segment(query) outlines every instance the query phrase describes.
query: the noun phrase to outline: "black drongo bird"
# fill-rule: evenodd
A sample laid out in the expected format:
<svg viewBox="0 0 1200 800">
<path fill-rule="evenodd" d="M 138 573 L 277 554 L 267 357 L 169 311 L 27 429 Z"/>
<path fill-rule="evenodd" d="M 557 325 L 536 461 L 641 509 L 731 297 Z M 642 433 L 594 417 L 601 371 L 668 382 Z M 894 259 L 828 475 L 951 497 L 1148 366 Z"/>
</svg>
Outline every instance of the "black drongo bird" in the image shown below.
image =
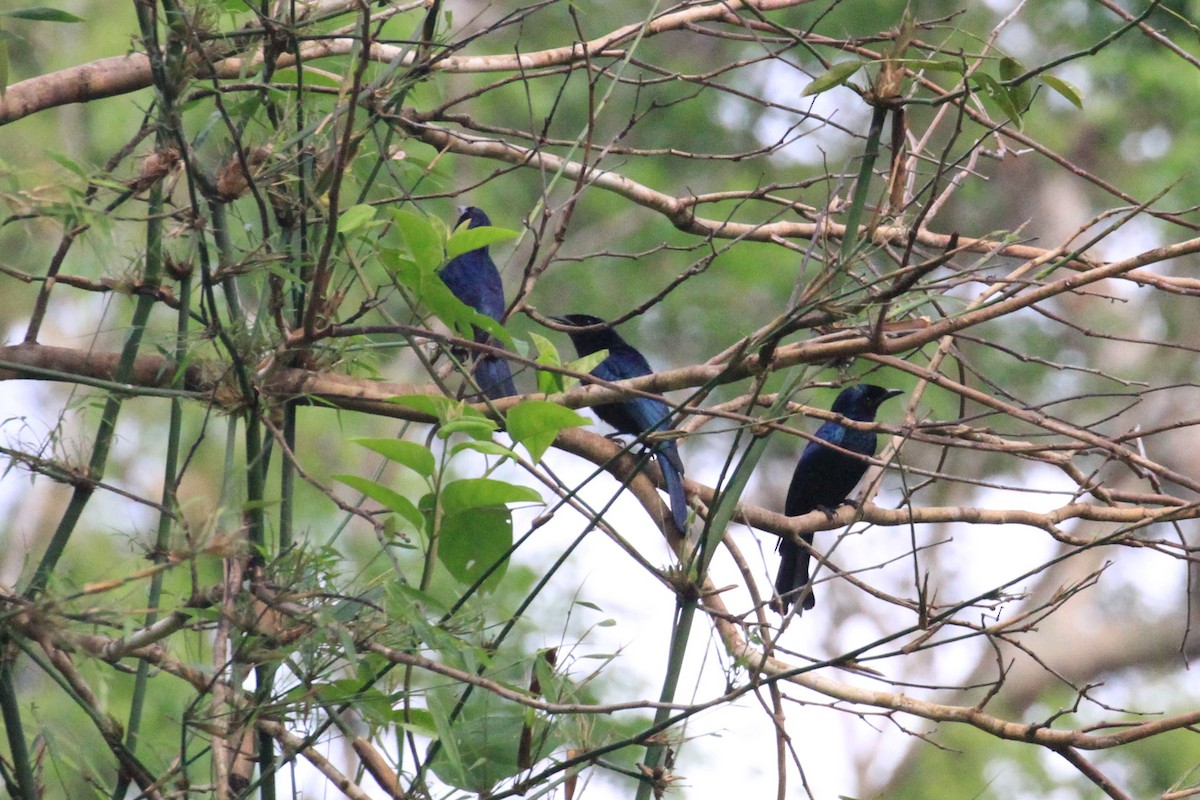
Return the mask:
<svg viewBox="0 0 1200 800">
<path fill-rule="evenodd" d="M 457 298 L 480 313 L 499 321 L 505 310 L 504 292 L 500 275 L 485 246 L 456 256 L 439 272 L 443 281 Z M 488 398 L 496 399 L 517 394 L 508 363 L 502 358 L 492 355 L 481 355 L 475 359 L 474 379 Z M 491 226 L 491 221 L 480 208 L 468 207 L 463 209 L 455 228 L 466 222 L 469 228 Z M 474 342 L 491 344 L 495 341 L 482 329 L 474 327 Z"/>
<path fill-rule="evenodd" d="M 820 509 L 830 512 L 846 500 L 867 469 L 867 461 L 849 453 L 874 456 L 877 446 L 876 433 L 845 426 L 837 421 L 827 421 L 817 429 L 816 440 L 808 442 L 799 459 L 787 494 L 784 514 L 796 516 Z M 775 583 L 776 598 L 772 600 L 772 608 L 784 615 L 791 605 L 801 599 L 803 610 L 813 608 L 815 601 L 809 577 L 810 551 L 783 537 L 778 544 L 781 560 Z M 902 392 L 868 384 L 859 384 L 844 389 L 833 402 L 832 411 L 850 420 L 873 422 L 880 404 Z M 804 534 L 804 541 L 811 546 L 813 534 Z M 821 442 L 827 442 L 850 453 L 827 447 Z"/>
<path fill-rule="evenodd" d="M 625 341 L 601 319 L 586 314 L 571 314 L 554 320 L 573 327 L 605 326 L 594 330 L 567 331 L 580 357 L 604 350 L 609 351 L 607 356 L 590 373 L 605 381 L 617 381 L 651 374 L 652 370 L 643 355 Z M 638 436 L 651 432 L 669 429 L 671 412 L 663 401 L 644 397 L 637 397 L 626 400 L 597 406 L 593 409 L 601 419 L 622 434 Z M 687 503 L 682 481 L 684 469 L 675 441 L 661 440 L 650 445 L 663 474 L 668 492 L 672 514 L 676 527 L 686 533 Z"/>
</svg>

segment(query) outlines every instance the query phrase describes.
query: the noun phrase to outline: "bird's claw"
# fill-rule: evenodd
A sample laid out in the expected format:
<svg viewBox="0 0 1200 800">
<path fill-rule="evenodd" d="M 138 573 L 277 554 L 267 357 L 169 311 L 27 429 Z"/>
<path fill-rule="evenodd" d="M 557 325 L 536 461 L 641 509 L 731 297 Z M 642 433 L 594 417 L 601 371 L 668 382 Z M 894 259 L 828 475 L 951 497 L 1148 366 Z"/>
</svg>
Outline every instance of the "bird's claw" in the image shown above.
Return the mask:
<svg viewBox="0 0 1200 800">
<path fill-rule="evenodd" d="M 837 510 L 825 505 L 818 505 L 816 509 L 824 513 L 826 516 L 829 522 L 835 521 Z"/>
</svg>

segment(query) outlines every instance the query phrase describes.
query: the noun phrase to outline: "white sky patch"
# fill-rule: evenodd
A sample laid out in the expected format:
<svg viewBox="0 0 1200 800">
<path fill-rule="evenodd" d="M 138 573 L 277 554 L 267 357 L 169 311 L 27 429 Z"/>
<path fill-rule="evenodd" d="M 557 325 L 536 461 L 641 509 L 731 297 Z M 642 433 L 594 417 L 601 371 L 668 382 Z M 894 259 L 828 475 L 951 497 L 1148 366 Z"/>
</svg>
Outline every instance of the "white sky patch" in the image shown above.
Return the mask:
<svg viewBox="0 0 1200 800">
<path fill-rule="evenodd" d="M 1106 237 L 1097 247 L 1104 259 L 1114 261 L 1126 259 L 1164 245 L 1160 226 L 1152 219 L 1142 214 L 1126 223 Z M 1132 291 L 1139 291 L 1137 286 L 1128 281 L 1111 281 L 1107 283 L 1118 283 L 1130 287 Z M 1138 268 L 1153 271 L 1154 264 Z"/>
<path fill-rule="evenodd" d="M 1019 60 L 1032 58 L 1042 55 L 1037 50 L 1043 44 L 1038 38 L 1032 35 L 1027 25 L 1019 19 L 1012 21 L 1002 30 L 997 42 L 1000 52 Z"/>
<path fill-rule="evenodd" d="M 845 159 L 849 135 L 844 131 L 826 124 L 829 119 L 852 131 L 864 131 L 870 119 L 870 111 L 852 89 L 840 86 L 811 97 L 802 97 L 802 91 L 813 80 L 788 63 L 778 60 L 773 60 L 761 66 L 763 76 L 758 82 L 756 93 L 768 100 L 786 108 L 769 108 L 763 111 L 753 132 L 759 145 L 775 144 L 786 136 L 794 140 L 775 153 L 774 158 L 793 163 L 820 164 L 829 158 L 835 171 L 839 168 L 838 161 Z M 730 96 L 722 96 L 717 108 L 718 118 L 725 127 L 733 129 L 745 128 L 746 100 Z M 866 80 L 867 72 L 860 71 L 850 79 L 860 85 Z"/>
<path fill-rule="evenodd" d="M 1126 161 L 1135 162 L 1141 162 L 1159 159 L 1167 155 L 1171 150 L 1173 143 L 1173 138 L 1170 132 L 1164 126 L 1158 125 L 1145 130 L 1128 132 L 1121 141 L 1120 152 Z"/>
</svg>

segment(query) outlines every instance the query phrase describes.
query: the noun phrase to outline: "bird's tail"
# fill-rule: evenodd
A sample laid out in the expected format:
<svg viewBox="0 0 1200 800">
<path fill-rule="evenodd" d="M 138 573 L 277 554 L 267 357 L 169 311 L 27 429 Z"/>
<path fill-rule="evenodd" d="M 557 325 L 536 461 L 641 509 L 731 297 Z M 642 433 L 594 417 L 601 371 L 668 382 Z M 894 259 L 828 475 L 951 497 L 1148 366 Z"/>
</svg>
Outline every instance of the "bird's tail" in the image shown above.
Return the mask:
<svg viewBox="0 0 1200 800">
<path fill-rule="evenodd" d="M 771 607 L 783 616 L 791 606 L 803 593 L 802 610 L 809 610 L 815 606 L 815 597 L 810 583 L 809 572 L 810 553 L 807 547 L 803 547 L 784 537 L 780 542 L 779 551 L 781 559 L 775 582 L 775 590 L 776 598 L 772 600 Z M 805 538 L 811 544 L 811 535 Z"/>
<path fill-rule="evenodd" d="M 474 373 L 475 381 L 486 396 L 492 399 L 496 399 L 516 395 L 517 391 L 513 382 L 510 366 L 504 359 L 490 355 L 484 355 L 478 361 Z"/>
<path fill-rule="evenodd" d="M 678 530 L 686 535 L 687 531 L 686 525 L 688 509 L 681 473 L 665 454 L 660 453 L 657 459 L 659 467 L 662 471 L 668 494 L 670 507 L 675 525 Z"/>
</svg>

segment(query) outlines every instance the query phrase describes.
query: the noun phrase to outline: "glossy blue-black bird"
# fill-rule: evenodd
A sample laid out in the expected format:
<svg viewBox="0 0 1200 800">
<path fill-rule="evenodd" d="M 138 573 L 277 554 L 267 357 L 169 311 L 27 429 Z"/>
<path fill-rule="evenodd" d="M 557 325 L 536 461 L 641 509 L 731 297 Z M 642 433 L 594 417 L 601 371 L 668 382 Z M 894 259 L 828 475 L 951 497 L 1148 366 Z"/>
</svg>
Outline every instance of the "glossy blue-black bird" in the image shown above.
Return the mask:
<svg viewBox="0 0 1200 800">
<path fill-rule="evenodd" d="M 456 256 L 439 272 L 443 281 L 457 298 L 480 313 L 499 321 L 504 314 L 505 306 L 503 286 L 499 272 L 486 246 Z M 488 398 L 496 399 L 517 394 L 509 365 L 504 359 L 493 355 L 481 355 L 475 359 L 474 375 L 475 381 Z M 480 208 L 468 207 L 463 209 L 455 228 L 467 223 L 469 228 L 491 226 L 491 221 Z M 495 340 L 480 328 L 474 327 L 475 342 L 494 344 Z"/>
<path fill-rule="evenodd" d="M 553 319 L 573 328 L 600 326 L 592 330 L 567 331 L 580 358 L 607 349 L 608 355 L 590 373 L 605 381 L 617 381 L 651 374 L 652 370 L 643 355 L 624 340 L 600 318 L 584 314 L 571 314 Z M 670 408 L 662 401 L 644 397 L 637 397 L 621 401 L 597 406 L 593 408 L 601 419 L 622 434 L 638 436 L 651 432 L 670 429 Z M 683 467 L 675 441 L 659 440 L 650 445 L 663 474 L 668 493 L 673 520 L 678 530 L 686 533 L 687 503 L 682 481 Z"/>
<path fill-rule="evenodd" d="M 849 427 L 835 421 L 827 421 L 818 428 L 814 439 L 804 448 L 795 469 L 785 502 L 785 515 L 796 516 L 820 509 L 831 512 L 844 503 L 867 469 L 869 462 L 850 453 L 870 457 L 876 453 L 878 436 L 873 432 Z M 810 551 L 786 538 L 781 538 L 779 545 L 781 560 L 775 583 L 775 596 L 771 608 L 784 615 L 793 603 L 800 601 L 804 610 L 813 608 L 815 600 L 809 577 Z M 844 389 L 833 402 L 832 411 L 848 419 L 863 422 L 874 422 L 879 405 L 902 392 L 868 384 L 859 384 Z M 807 544 L 812 545 L 813 533 L 803 537 Z M 842 452 L 821 443 L 827 442 L 848 452 Z"/>
</svg>

